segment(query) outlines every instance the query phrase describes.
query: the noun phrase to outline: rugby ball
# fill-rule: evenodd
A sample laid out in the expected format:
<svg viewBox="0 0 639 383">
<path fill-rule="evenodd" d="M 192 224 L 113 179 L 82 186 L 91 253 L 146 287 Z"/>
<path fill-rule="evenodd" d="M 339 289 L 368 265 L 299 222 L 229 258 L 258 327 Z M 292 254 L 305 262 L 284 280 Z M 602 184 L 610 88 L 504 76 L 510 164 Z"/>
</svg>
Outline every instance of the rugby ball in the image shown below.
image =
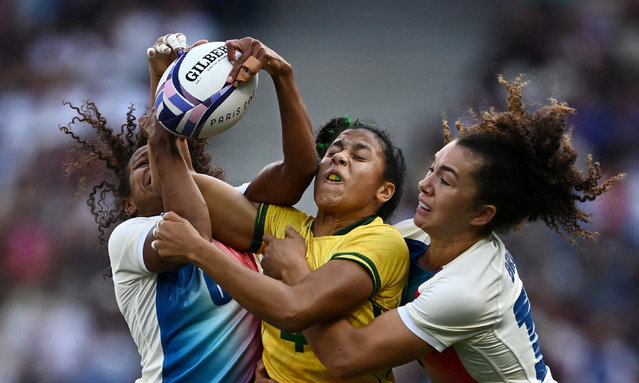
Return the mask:
<svg viewBox="0 0 639 383">
<path fill-rule="evenodd" d="M 170 65 L 161 78 L 155 94 L 155 113 L 160 124 L 166 129 L 178 136 L 196 138 L 207 138 L 219 134 L 232 127 L 247 111 L 255 96 L 258 83 L 258 74 L 253 75 L 247 82 L 235 86 L 225 84 L 233 65 L 228 59 L 225 42 L 209 42 L 195 47 L 183 54 Z"/>
</svg>

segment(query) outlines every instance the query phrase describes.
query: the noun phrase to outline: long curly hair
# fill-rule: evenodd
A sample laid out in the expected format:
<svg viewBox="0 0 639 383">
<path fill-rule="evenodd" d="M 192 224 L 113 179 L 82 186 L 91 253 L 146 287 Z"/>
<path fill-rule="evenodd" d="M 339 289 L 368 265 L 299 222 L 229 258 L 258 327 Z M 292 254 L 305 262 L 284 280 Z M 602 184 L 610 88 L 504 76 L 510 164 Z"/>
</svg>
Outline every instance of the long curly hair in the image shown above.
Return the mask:
<svg viewBox="0 0 639 383">
<path fill-rule="evenodd" d="M 575 165 L 577 154 L 571 144 L 570 133 L 566 126 L 567 116 L 576 112 L 565 103 L 550 98 L 550 104 L 541 107 L 533 114 L 526 111 L 522 96 L 522 89 L 526 84 L 520 76 L 513 81 L 509 83 L 500 76 L 498 81 L 506 88 L 508 95 L 508 112 L 497 112 L 493 108 L 478 115 L 470 110 L 476 124 L 466 129 L 458 120 L 455 124 L 458 132 L 458 144 L 477 154 L 484 161 L 474 176 L 478 186 L 477 204 L 492 204 L 498 208 L 488 228 L 497 232 L 505 232 L 517 228 L 522 223 L 540 220 L 570 243 L 576 244 L 572 237 L 594 240 L 599 234 L 583 229 L 582 224 L 591 222 L 591 215 L 580 208 L 578 203 L 592 201 L 609 189 L 612 184 L 624 178 L 625 174 L 619 174 L 599 183 L 602 177 L 599 162 L 594 162 L 590 154 L 586 157 L 587 175 L 583 174 Z M 448 123 L 444 120 L 444 136 L 447 143 L 453 139 Z"/>
<path fill-rule="evenodd" d="M 78 187 L 76 196 L 88 192 L 87 203 L 98 226 L 100 244 L 104 246 L 107 240 L 107 230 L 128 218 L 123 207 L 123 200 L 130 195 L 129 172 L 129 161 L 134 152 L 147 143 L 147 138 L 136 122 L 134 105 L 130 105 L 126 117 L 126 122 L 116 130 L 110 128 L 106 120 L 94 102 L 87 100 L 79 107 L 67 102 L 62 102 L 78 114 L 65 126 L 59 126 L 60 130 L 75 141 L 76 145 L 68 151 L 64 167 L 67 177 L 74 179 Z M 211 156 L 205 150 L 208 139 L 188 139 L 188 143 L 193 167 L 196 172 L 208 174 L 223 180 L 224 172 L 219 168 L 210 166 Z M 77 126 L 88 126 L 91 130 L 81 132 Z"/>
</svg>

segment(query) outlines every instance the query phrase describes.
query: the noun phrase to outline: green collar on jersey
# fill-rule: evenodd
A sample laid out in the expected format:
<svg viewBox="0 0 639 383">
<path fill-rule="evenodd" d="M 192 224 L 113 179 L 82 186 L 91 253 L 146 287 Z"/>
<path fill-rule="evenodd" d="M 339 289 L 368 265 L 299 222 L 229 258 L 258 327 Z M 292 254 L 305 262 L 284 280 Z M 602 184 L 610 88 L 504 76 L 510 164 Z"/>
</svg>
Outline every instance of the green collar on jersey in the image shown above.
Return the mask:
<svg viewBox="0 0 639 383">
<path fill-rule="evenodd" d="M 338 230 L 332 234 L 333 236 L 349 234 L 348 233 L 357 227 L 366 225 L 372 222 L 378 216 L 370 216 L 361 219 L 348 226 Z M 315 220 L 314 220 L 311 227 L 311 232 L 314 232 L 314 226 Z"/>
</svg>

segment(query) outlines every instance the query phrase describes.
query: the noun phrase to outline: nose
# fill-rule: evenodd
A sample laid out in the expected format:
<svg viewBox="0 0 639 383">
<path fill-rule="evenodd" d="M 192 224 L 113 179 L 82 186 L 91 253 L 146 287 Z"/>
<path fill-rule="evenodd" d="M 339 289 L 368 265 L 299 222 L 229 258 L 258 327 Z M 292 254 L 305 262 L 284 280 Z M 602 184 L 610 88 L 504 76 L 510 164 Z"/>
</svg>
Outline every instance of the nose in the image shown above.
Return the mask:
<svg viewBox="0 0 639 383">
<path fill-rule="evenodd" d="M 343 152 L 345 151 L 341 151 L 334 154 L 331 159 L 334 163 L 341 165 L 346 165 L 347 163 L 347 155 Z"/>
<path fill-rule="evenodd" d="M 422 180 L 418 182 L 418 187 L 419 191 L 425 194 L 430 194 L 432 190 L 432 185 L 430 181 L 430 174 L 427 174 Z"/>
</svg>

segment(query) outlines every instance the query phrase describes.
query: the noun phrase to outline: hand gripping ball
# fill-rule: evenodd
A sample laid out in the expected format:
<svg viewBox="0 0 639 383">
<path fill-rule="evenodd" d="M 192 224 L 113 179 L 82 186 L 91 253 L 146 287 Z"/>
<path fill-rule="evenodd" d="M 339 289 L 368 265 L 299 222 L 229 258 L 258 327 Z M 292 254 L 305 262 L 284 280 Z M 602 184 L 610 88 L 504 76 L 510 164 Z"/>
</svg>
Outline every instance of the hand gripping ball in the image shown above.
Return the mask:
<svg viewBox="0 0 639 383">
<path fill-rule="evenodd" d="M 169 66 L 161 78 L 155 96 L 155 113 L 160 124 L 169 131 L 179 136 L 197 138 L 206 138 L 219 134 L 232 127 L 247 111 L 256 93 L 258 82 L 257 73 L 247 78 L 246 82 L 236 86 L 225 84 L 233 65 L 228 60 L 225 42 L 210 42 L 195 47 L 178 58 Z"/>
</svg>

